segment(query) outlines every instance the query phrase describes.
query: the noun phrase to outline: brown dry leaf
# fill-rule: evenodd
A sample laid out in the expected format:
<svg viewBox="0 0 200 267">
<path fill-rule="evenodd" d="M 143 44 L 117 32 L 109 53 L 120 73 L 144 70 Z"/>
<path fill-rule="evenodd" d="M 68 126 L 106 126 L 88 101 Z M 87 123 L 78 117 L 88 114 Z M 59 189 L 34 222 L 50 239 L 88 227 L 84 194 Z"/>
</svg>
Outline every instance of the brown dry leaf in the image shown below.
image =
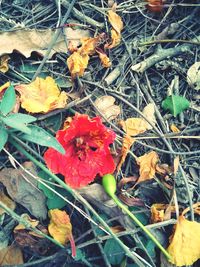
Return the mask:
<svg viewBox="0 0 200 267">
<path fill-rule="evenodd" d="M 8 71 L 9 67 L 8 66 L 8 62 L 10 59 L 11 58 L 7 55 L 2 55 L 0 58 L 0 72 L 5 73 Z"/>
<path fill-rule="evenodd" d="M 177 156 L 174 158 L 173 169 L 175 176 L 177 174 L 180 162 L 180 160 L 179 156 Z"/>
<path fill-rule="evenodd" d="M 39 221 L 35 219 L 33 219 L 27 214 L 22 214 L 21 217 L 30 223 L 33 228 L 35 228 L 37 225 L 38 227 Z M 18 224 L 14 229 L 14 231 L 23 230 L 21 229 L 25 229 L 27 228 L 23 225 L 25 224 Z"/>
<path fill-rule="evenodd" d="M 196 202 L 198 203 L 193 204 L 193 206 L 192 206 L 194 210 L 194 214 L 195 213 L 199 215 L 200 215 L 200 202 Z M 184 215 L 188 212 L 190 211 L 190 207 L 186 208 L 182 213 L 182 215 Z"/>
<path fill-rule="evenodd" d="M 106 96 L 102 96 L 96 99 L 94 102 L 95 107 L 101 112 L 108 121 L 114 120 L 120 113 L 121 111 L 119 106 L 114 104 L 115 100 L 116 99 L 112 96 L 104 95 Z"/>
<path fill-rule="evenodd" d="M 59 108 L 64 108 L 66 104 L 67 99 L 67 95 L 63 90 L 61 93 L 55 81 L 52 77 L 49 76 L 45 78 L 45 79 L 37 77 L 34 81 L 28 84 L 22 84 L 15 86 L 15 88 L 20 94 L 20 99 L 22 108 L 23 108 L 27 111 L 33 113 L 39 113 L 41 112 L 46 113 L 52 110 Z"/>
<path fill-rule="evenodd" d="M 8 196 L 7 197 L 1 189 L 0 191 L 0 201 L 4 203 L 6 206 L 12 210 L 14 210 L 16 206 L 15 202 L 13 202 Z M 0 215 L 1 215 L 5 213 L 5 210 L 0 207 Z"/>
<path fill-rule="evenodd" d="M 174 133 L 179 133 L 180 131 L 176 125 L 175 124 L 171 124 L 170 127 L 171 131 Z"/>
<path fill-rule="evenodd" d="M 200 91 L 200 62 L 196 62 L 191 66 L 190 67 L 187 72 L 187 81 L 190 86 L 194 89 L 198 91 L 199 89 Z"/>
<path fill-rule="evenodd" d="M 105 47 L 107 49 L 111 49 L 119 45 L 121 41 L 121 34 L 117 32 L 113 29 L 111 31 L 111 38 L 112 42 L 110 44 L 106 44 Z"/>
<path fill-rule="evenodd" d="M 156 166 L 158 162 L 159 158 L 157 153 L 154 151 L 149 152 L 151 153 L 147 153 L 142 156 L 137 158 L 137 163 L 140 167 L 139 172 L 140 175 L 138 179 L 136 184 L 137 184 L 144 181 L 153 179 L 155 175 L 156 170 Z"/>
<path fill-rule="evenodd" d="M 125 230 L 121 225 L 115 225 L 117 226 L 113 226 L 109 228 L 113 231 L 112 232 L 116 234 L 117 233 L 119 233 Z"/>
<path fill-rule="evenodd" d="M 151 206 L 151 222 L 154 223 L 161 222 L 167 220 L 169 220 L 171 217 L 171 212 L 175 212 L 175 206 L 172 206 L 168 204 L 167 204 L 156 203 Z"/>
<path fill-rule="evenodd" d="M 23 264 L 23 255 L 21 249 L 19 247 L 12 245 L 10 246 L 9 246 L 0 250 L 0 266 L 12 265 L 17 266 L 19 264 Z"/>
<path fill-rule="evenodd" d="M 103 51 L 97 50 L 96 51 L 98 54 L 103 67 L 107 68 L 111 67 L 112 63 L 111 63 L 109 58 Z"/>
<path fill-rule="evenodd" d="M 167 249 L 168 253 L 171 255 L 171 259 L 169 261 L 177 266 L 180 266 L 191 265 L 200 258 L 200 223 L 194 221 L 190 221 L 186 219 L 182 214 L 178 219 L 177 223 L 174 228 L 174 232 L 170 238 L 170 244 Z"/>
<path fill-rule="evenodd" d="M 131 136 L 135 136 L 141 133 L 144 133 L 147 129 L 147 125 L 146 121 L 141 118 L 129 118 L 125 121 L 121 120 L 119 123 L 119 124 L 127 134 L 127 135 Z"/>
<path fill-rule="evenodd" d="M 83 38 L 81 41 L 82 45 L 78 50 L 78 52 L 82 55 L 91 55 L 95 54 L 97 46 L 98 46 L 99 42 L 101 42 L 102 35 L 98 35 L 97 37 L 91 38 L 93 37 L 87 38 Z"/>
<path fill-rule="evenodd" d="M 132 138 L 128 135 L 126 135 L 123 139 L 123 141 L 121 151 L 121 158 L 119 163 L 117 167 L 117 171 L 119 171 L 126 158 L 127 155 L 131 147 L 135 141 L 136 140 Z"/>
<path fill-rule="evenodd" d="M 37 218 L 46 219 L 47 212 L 46 205 L 46 199 L 44 195 L 37 187 L 37 182 L 34 178 L 23 171 L 22 169 L 5 168 L 0 171 L 0 182 L 5 186 L 8 193 L 11 198 L 16 202 L 28 209 L 31 214 Z M 22 163 L 22 165 L 37 177 L 37 172 L 36 168 L 33 163 L 29 162 Z"/>
<path fill-rule="evenodd" d="M 88 65 L 89 60 L 89 56 L 86 54 L 87 55 L 82 55 L 77 51 L 78 52 L 74 52 L 70 57 L 68 57 L 67 61 L 67 65 L 71 74 L 73 80 L 76 76 L 83 76 L 84 72 Z"/>
<path fill-rule="evenodd" d="M 0 56 L 3 54 L 8 54 L 13 52 L 13 50 L 17 50 L 26 57 L 30 57 L 32 52 L 35 51 L 42 55 L 45 55 L 55 31 L 49 29 L 46 30 L 22 30 L 6 32 L 0 34 L 1 39 L 0 46 Z M 49 56 L 51 57 L 54 53 L 67 52 L 66 39 L 71 41 L 75 47 L 80 44 L 80 39 L 84 37 L 89 37 L 91 33 L 87 30 L 78 29 L 74 30 L 69 27 L 65 27 L 67 28 L 63 28 L 63 34 L 60 35 L 51 51 Z"/>
<path fill-rule="evenodd" d="M 52 209 L 54 210 L 49 210 L 50 224 L 48 225 L 48 229 L 51 236 L 57 241 L 64 245 L 70 240 L 72 233 L 72 227 L 69 216 L 68 216 L 66 212 L 58 209 Z"/>
<path fill-rule="evenodd" d="M 146 119 L 150 122 L 151 122 L 151 123 L 154 127 L 156 123 L 155 113 L 155 109 L 154 104 L 150 103 L 146 105 L 142 112 Z M 145 121 L 147 130 L 149 130 L 153 128 L 147 121 Z"/>
</svg>

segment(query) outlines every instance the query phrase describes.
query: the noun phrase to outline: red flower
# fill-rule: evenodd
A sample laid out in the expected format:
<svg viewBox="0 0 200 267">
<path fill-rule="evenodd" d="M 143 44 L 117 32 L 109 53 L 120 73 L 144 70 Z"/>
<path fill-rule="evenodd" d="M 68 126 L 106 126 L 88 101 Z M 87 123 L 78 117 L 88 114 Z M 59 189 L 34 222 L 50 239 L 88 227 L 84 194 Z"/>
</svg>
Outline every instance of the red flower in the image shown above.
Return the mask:
<svg viewBox="0 0 200 267">
<path fill-rule="evenodd" d="M 59 173 L 64 175 L 66 183 L 73 188 L 77 188 L 85 186 L 94 180 L 97 174 L 101 175 L 101 176 L 107 173 L 113 173 L 115 169 L 115 164 L 110 152 L 109 145 L 114 142 L 116 136 L 114 132 L 103 125 L 100 118 L 98 117 L 91 119 L 86 115 L 77 114 L 74 117 L 68 128 L 63 130 L 59 130 L 56 135 L 57 140 L 62 144 L 66 152 L 64 156 L 52 148 L 50 148 L 45 152 L 44 157 L 47 165 L 53 173 Z"/>
</svg>

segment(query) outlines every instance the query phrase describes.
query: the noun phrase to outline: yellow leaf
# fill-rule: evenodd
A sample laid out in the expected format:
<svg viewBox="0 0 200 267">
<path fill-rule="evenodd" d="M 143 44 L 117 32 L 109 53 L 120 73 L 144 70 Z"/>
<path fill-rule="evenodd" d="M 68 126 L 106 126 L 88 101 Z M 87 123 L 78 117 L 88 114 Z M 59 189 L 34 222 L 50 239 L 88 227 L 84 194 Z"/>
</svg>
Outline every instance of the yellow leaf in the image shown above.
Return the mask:
<svg viewBox="0 0 200 267">
<path fill-rule="evenodd" d="M 123 29 L 123 23 L 121 17 L 112 10 L 109 10 L 108 13 L 108 19 L 113 28 L 116 32 L 120 34 L 122 29 Z"/>
<path fill-rule="evenodd" d="M 174 133 L 179 133 L 180 131 L 176 125 L 175 124 L 171 124 L 170 127 L 171 131 Z"/>
<path fill-rule="evenodd" d="M 8 62 L 10 59 L 11 58 L 7 55 L 2 55 L 0 58 L 0 72 L 5 73 L 9 70 L 8 63 Z"/>
<path fill-rule="evenodd" d="M 98 35 L 98 36 L 93 38 L 89 37 L 90 38 L 85 38 L 81 39 L 82 46 L 78 49 L 79 54 L 84 55 L 92 55 L 96 52 L 95 50 L 100 40 L 101 36 L 102 35 Z"/>
<path fill-rule="evenodd" d="M 71 74 L 72 78 L 75 78 L 77 76 L 83 76 L 84 72 L 88 65 L 89 57 L 86 53 L 86 55 L 82 55 L 78 52 L 74 52 L 67 60 L 67 65 Z"/>
<path fill-rule="evenodd" d="M 12 245 L 10 246 L 9 246 L 0 250 L 0 266 L 12 265 L 16 266 L 20 264 L 23 264 L 23 255 L 21 249 L 19 247 Z"/>
<path fill-rule="evenodd" d="M 129 118 L 125 121 L 121 121 L 118 123 L 122 126 L 123 130 L 128 134 L 126 135 L 134 136 L 139 135 L 137 134 L 144 133 L 147 129 L 147 125 L 146 121 L 140 118 Z"/>
<path fill-rule="evenodd" d="M 140 167 L 139 172 L 140 175 L 138 179 L 136 184 L 148 180 L 150 180 L 155 177 L 154 176 L 156 171 L 156 165 L 159 159 L 158 154 L 154 151 L 149 152 L 151 153 L 147 153 L 142 156 L 137 158 L 137 163 Z"/>
<path fill-rule="evenodd" d="M 98 54 L 103 67 L 108 68 L 112 65 L 108 56 L 104 53 L 97 50 L 96 51 Z"/>
<path fill-rule="evenodd" d="M 7 82 L 1 86 L 0 87 L 0 93 L 4 91 L 4 90 L 10 86 L 10 82 Z"/>
<path fill-rule="evenodd" d="M 105 48 L 110 49 L 115 47 L 119 45 L 121 41 L 121 34 L 116 31 L 113 29 L 111 31 L 111 38 L 112 42 L 110 44 L 106 44 L 105 47 Z"/>
<path fill-rule="evenodd" d="M 45 113 L 58 108 L 64 108 L 66 104 L 67 99 L 67 95 L 63 90 L 61 93 L 55 81 L 52 77 L 49 76 L 44 79 L 42 78 L 37 78 L 32 82 L 28 84 L 22 84 L 15 87 L 15 88 L 20 94 L 20 99 L 22 108 L 23 108 L 27 111 L 33 113 L 38 113 L 42 112 Z"/>
<path fill-rule="evenodd" d="M 72 233 L 72 226 L 70 222 L 70 219 L 66 212 L 58 209 L 52 209 L 54 210 L 49 210 L 50 224 L 48 225 L 48 229 L 51 236 L 57 241 L 64 245 L 65 245 L 65 243 L 69 241 L 71 237 Z"/>
<path fill-rule="evenodd" d="M 35 219 L 32 219 L 29 215 L 25 213 L 26 214 L 22 214 L 21 217 L 23 219 L 29 222 L 33 228 L 37 227 L 39 223 L 39 221 Z M 26 226 L 23 224 L 19 223 L 14 229 L 14 232 L 19 230 L 26 229 Z"/>
<path fill-rule="evenodd" d="M 16 206 L 15 202 L 13 202 L 8 196 L 7 197 L 1 189 L 0 191 L 0 201 L 2 201 L 6 206 L 12 210 L 14 210 Z M 1 216 L 4 212 L 5 214 L 5 210 L 1 208 L 0 209 L 0 214 Z"/>
<path fill-rule="evenodd" d="M 186 219 L 182 214 L 178 219 L 177 223 L 174 228 L 174 232 L 172 236 L 170 238 L 171 241 L 169 246 L 167 250 L 171 256 L 170 262 L 178 266 L 191 265 L 200 258 L 200 223 L 194 221 L 190 221 Z"/>
<path fill-rule="evenodd" d="M 131 136 L 126 135 L 123 139 L 122 147 L 121 152 L 121 158 L 119 163 L 117 167 L 117 170 L 118 172 L 124 162 L 128 153 L 128 152 L 135 141 L 136 140 L 130 137 Z"/>
</svg>

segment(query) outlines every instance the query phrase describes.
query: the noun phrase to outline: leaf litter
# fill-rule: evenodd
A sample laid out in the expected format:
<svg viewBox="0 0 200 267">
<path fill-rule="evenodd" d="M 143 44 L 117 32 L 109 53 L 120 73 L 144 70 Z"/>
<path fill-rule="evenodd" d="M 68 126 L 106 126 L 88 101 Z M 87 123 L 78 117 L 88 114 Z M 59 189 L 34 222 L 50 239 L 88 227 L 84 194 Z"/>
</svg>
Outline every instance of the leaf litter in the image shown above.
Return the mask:
<svg viewBox="0 0 200 267">
<path fill-rule="evenodd" d="M 148 266 L 170 266 L 199 265 L 200 250 L 198 245 L 199 209 L 199 189 L 198 185 L 199 169 L 199 49 L 198 6 L 187 1 L 182 2 L 158 1 L 150 0 L 141 2 L 111 1 L 75 1 L 59 1 L 55 3 L 22 0 L 9 4 L 1 2 L 1 18 L 0 73 L 1 77 L 0 92 L 0 205 L 1 209 L 0 222 L 1 226 L 0 237 L 2 244 L 0 252 L 1 265 L 14 265 L 23 263 L 40 264 L 50 267 L 52 259 L 55 267 L 65 264 L 72 266 Z M 160 256 L 161 252 L 155 249 L 155 244 L 132 221 L 105 192 L 101 185 L 102 175 L 107 173 L 114 174 L 117 188 L 116 196 L 142 224 L 149 228 L 163 248 L 167 249 L 171 257 L 167 260 Z M 19 147 L 25 148 L 41 164 L 32 165 Z M 44 236 L 35 232 L 22 224 L 16 214 L 35 226 Z M 40 168 L 44 160 L 59 180 L 55 181 L 52 173 Z M 59 182 L 65 180 L 66 185 L 77 188 L 71 192 L 67 192 Z M 11 154 L 18 163 L 33 174 L 35 179 L 21 168 L 14 165 L 13 160 Z M 114 241 L 109 234 L 108 225 L 114 232 Z M 173 83 L 173 91 L 169 94 L 168 89 Z M 123 244 L 130 248 L 134 252 L 127 251 Z M 13 223 L 14 218 L 18 218 L 18 225 Z M 67 21 L 63 19 L 68 9 Z M 9 221 L 11 228 L 6 228 Z M 73 192 L 79 196 L 77 200 Z M 3 210 L 3 205 L 9 209 Z"/>
</svg>

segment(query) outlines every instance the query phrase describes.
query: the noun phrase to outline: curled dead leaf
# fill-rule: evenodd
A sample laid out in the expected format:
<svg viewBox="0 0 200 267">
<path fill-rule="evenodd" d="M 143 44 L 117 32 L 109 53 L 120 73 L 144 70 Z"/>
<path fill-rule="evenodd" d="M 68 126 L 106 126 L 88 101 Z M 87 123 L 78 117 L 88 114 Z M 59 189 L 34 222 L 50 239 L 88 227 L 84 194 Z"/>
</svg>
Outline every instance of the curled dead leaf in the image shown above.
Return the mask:
<svg viewBox="0 0 200 267">
<path fill-rule="evenodd" d="M 151 206 L 151 222 L 154 223 L 161 222 L 167 220 L 169 220 L 171 217 L 171 213 L 174 212 L 175 212 L 175 206 L 172 206 L 168 204 L 167 204 L 156 203 Z"/>
<path fill-rule="evenodd" d="M 170 127 L 171 131 L 174 133 L 179 133 L 180 131 L 176 125 L 175 124 L 171 124 Z"/>
<path fill-rule="evenodd" d="M 155 175 L 156 170 L 156 166 L 159 160 L 158 154 L 154 151 L 150 151 L 152 152 L 147 153 L 142 156 L 137 158 L 137 163 L 140 167 L 139 172 L 140 175 L 138 179 L 136 184 L 137 184 L 144 181 L 153 179 Z"/>
<path fill-rule="evenodd" d="M 117 166 L 117 171 L 119 171 L 126 158 L 127 155 L 131 147 L 135 141 L 135 139 L 134 139 L 128 135 L 125 135 L 123 139 L 123 141 L 121 151 L 121 157 L 120 161 Z"/>
<path fill-rule="evenodd" d="M 116 99 L 112 96 L 104 95 L 106 96 L 102 96 L 96 99 L 94 102 L 95 107 L 101 112 L 108 121 L 114 120 L 120 113 L 121 111 L 119 106 L 114 104 L 115 100 Z"/>
<path fill-rule="evenodd" d="M 26 111 L 33 113 L 38 113 L 42 112 L 45 113 L 58 108 L 64 108 L 66 104 L 67 99 L 67 95 L 63 90 L 61 93 L 55 81 L 52 77 L 49 76 L 45 78 L 45 79 L 36 77 L 35 81 L 34 81 L 28 84 L 22 84 L 15 86 L 15 89 L 20 93 L 20 97 L 21 105 Z"/>
<path fill-rule="evenodd" d="M 108 68 L 112 66 L 110 65 L 112 65 L 108 56 L 102 51 L 96 49 L 96 51 L 98 54 L 103 67 Z"/>
<path fill-rule="evenodd" d="M 190 86 L 194 89 L 198 91 L 199 89 L 200 91 L 200 62 L 196 62 L 191 66 L 190 67 L 187 72 L 187 81 Z"/>
</svg>

